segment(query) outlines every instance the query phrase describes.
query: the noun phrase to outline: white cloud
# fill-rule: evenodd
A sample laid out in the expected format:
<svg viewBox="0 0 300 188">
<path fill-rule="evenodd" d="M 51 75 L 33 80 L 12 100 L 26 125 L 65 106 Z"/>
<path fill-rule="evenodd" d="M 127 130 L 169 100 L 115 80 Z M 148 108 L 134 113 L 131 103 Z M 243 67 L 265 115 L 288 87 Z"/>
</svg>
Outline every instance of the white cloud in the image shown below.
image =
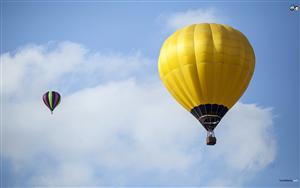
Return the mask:
<svg viewBox="0 0 300 188">
<path fill-rule="evenodd" d="M 92 87 L 102 82 L 109 80 L 117 80 L 126 79 L 132 76 L 141 79 L 146 75 L 152 73 L 146 70 L 151 70 L 151 63 L 150 59 L 144 58 L 140 52 L 135 52 L 128 55 L 112 53 L 105 54 L 99 53 L 93 53 L 84 47 L 78 44 L 70 42 L 63 42 L 61 43 L 52 43 L 42 46 L 30 45 L 20 48 L 15 54 L 7 53 L 1 55 L 3 63 L 3 80 L 2 84 L 5 89 L 1 90 L 1 94 L 5 96 L 17 96 L 15 95 L 26 90 L 26 92 L 37 91 L 42 92 L 51 88 L 66 92 L 71 92 L 70 90 Z M 33 92 L 27 97 L 32 96 L 37 97 Z"/>
<path fill-rule="evenodd" d="M 174 30 L 193 24 L 202 23 L 222 23 L 226 21 L 228 19 L 223 16 L 221 16 L 217 10 L 213 8 L 209 8 L 207 9 L 190 9 L 186 11 L 182 12 L 176 12 L 165 16 L 166 18 L 166 24 L 167 28 Z"/>
<path fill-rule="evenodd" d="M 272 133 L 273 121 L 272 110 L 255 105 L 238 103 L 226 116 L 217 130 L 218 142 L 215 147 L 206 147 L 205 142 L 206 133 L 197 121 L 174 101 L 156 77 L 152 70 L 156 70 L 156 63 L 138 53 L 129 55 L 92 53 L 87 49 L 78 44 L 68 42 L 56 44 L 50 51 L 47 46 L 32 46 L 24 48 L 13 55 L 7 54 L 2 55 L 4 66 L 4 78 L 10 86 L 3 85 L 5 95 L 3 121 L 3 143 L 4 149 L 2 155 L 12 163 L 13 171 L 12 175 L 15 180 L 23 176 L 28 171 L 32 172 L 27 175 L 25 185 L 73 186 L 142 185 L 168 185 L 173 186 L 196 185 L 241 185 L 252 174 L 264 168 L 274 160 L 276 149 L 276 144 Z M 69 90 L 64 90 L 63 85 L 59 87 L 63 92 L 62 102 L 52 116 L 41 100 L 41 96 L 46 88 L 61 80 L 69 84 Z M 8 74 L 12 66 L 19 67 L 20 75 Z M 240 181 L 234 181 L 242 171 L 244 176 L 239 176 Z M 46 77 L 41 79 L 43 70 Z M 92 85 L 88 85 L 91 81 L 96 82 Z M 53 60 L 60 59 L 59 63 Z M 75 76 L 67 76 L 74 73 Z M 77 90 L 71 89 L 77 86 Z M 27 77 L 22 75 L 32 75 Z"/>
<path fill-rule="evenodd" d="M 50 186 L 67 185 L 78 186 L 95 184 L 99 182 L 99 179 L 97 182 L 97 177 L 93 177 L 93 169 L 89 166 L 85 164 L 80 164 L 80 162 L 72 163 L 70 163 L 66 161 L 57 168 L 54 168 L 47 166 L 47 169 L 52 171 L 48 171 L 47 173 L 43 172 L 32 178 L 31 183 L 32 183 L 39 186 L 46 186 L 44 185 Z M 69 183 L 72 182 L 71 184 Z"/>
<path fill-rule="evenodd" d="M 224 142 L 222 139 L 222 144 L 226 145 L 229 148 L 220 148 L 219 152 L 222 154 L 226 154 L 225 156 L 230 165 L 235 168 L 239 170 L 247 169 L 252 170 L 259 170 L 263 168 L 274 160 L 276 150 L 275 149 L 276 144 L 270 129 L 273 123 L 272 114 L 272 110 L 269 108 L 264 109 L 254 104 L 244 104 L 240 103 L 234 107 L 223 120 L 224 127 L 222 130 Z M 232 132 L 236 132 L 236 134 L 229 134 Z M 235 145 L 238 141 L 239 145 Z M 272 150 L 267 149 L 272 147 Z M 251 133 L 251 136 L 248 134 Z"/>
</svg>

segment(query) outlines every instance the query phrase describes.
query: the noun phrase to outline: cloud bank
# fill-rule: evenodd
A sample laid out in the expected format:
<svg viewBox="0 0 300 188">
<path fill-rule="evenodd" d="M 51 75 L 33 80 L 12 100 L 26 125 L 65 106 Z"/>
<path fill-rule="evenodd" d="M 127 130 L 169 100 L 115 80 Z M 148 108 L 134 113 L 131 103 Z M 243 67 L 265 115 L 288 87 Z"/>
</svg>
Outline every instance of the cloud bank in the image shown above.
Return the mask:
<svg viewBox="0 0 300 188">
<path fill-rule="evenodd" d="M 80 44 L 69 42 L 41 45 L 31 45 L 21 48 L 14 53 L 6 53 L 1 55 L 3 66 L 3 83 L 1 93 L 3 97 L 3 118 L 2 122 L 3 134 L 2 142 L 3 148 L 1 155 L 6 163 L 4 185 L 11 186 L 198 186 L 232 186 L 243 185 L 252 176 L 273 162 L 276 155 L 276 144 L 273 133 L 273 116 L 271 108 L 263 108 L 257 105 L 238 103 L 226 116 L 216 131 L 218 142 L 215 147 L 206 147 L 205 142 L 206 133 L 197 121 L 174 101 L 159 81 L 156 71 L 156 60 L 145 57 L 139 52 L 129 54 L 92 52 Z M 43 92 L 53 89 L 60 91 L 62 95 L 62 101 L 52 116 L 41 100 Z"/>
</svg>

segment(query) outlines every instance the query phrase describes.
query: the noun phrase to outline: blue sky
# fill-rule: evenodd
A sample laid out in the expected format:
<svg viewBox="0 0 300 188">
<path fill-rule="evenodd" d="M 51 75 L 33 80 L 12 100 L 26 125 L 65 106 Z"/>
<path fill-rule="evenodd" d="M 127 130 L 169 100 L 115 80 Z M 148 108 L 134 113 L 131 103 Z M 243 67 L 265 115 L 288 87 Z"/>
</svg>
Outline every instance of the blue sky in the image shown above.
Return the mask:
<svg viewBox="0 0 300 188">
<path fill-rule="evenodd" d="M 109 185 L 200 186 L 299 186 L 299 183 L 281 182 L 278 179 L 299 179 L 299 12 L 290 12 L 289 7 L 293 2 L 243 3 L 239 2 L 174 2 L 170 3 L 158 2 L 85 2 L 49 2 L 45 3 L 31 2 L 26 3 L 2 1 L 2 43 L 1 60 L 3 81 L 1 87 L 3 122 L 2 142 L 3 148 L 1 152 L 4 185 L 56 185 L 92 185 L 105 186 Z M 159 81 L 157 70 L 157 61 L 160 48 L 164 40 L 180 26 L 196 22 L 216 22 L 230 25 L 244 33 L 252 45 L 256 55 L 256 69 L 249 87 L 240 102 L 224 120 L 223 125 L 217 131 L 217 136 L 224 139 L 224 144 L 220 143 L 214 148 L 207 148 L 203 142 L 205 134 L 192 117 L 173 101 Z M 62 104 L 51 118 L 41 102 L 39 97 L 43 92 L 52 89 L 59 90 L 63 95 Z M 232 143 L 230 138 L 237 138 L 240 134 L 246 138 L 237 146 Z"/>
</svg>

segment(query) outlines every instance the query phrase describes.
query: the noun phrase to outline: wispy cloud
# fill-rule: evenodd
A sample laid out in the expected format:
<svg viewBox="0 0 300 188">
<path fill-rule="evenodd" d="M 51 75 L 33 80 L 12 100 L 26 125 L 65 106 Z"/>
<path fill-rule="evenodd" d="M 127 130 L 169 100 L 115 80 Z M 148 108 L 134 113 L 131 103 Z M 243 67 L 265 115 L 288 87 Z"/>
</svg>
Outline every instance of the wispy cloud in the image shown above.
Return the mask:
<svg viewBox="0 0 300 188">
<path fill-rule="evenodd" d="M 3 138 L 4 149 L 2 154 L 12 165 L 11 179 L 6 181 L 6 185 L 19 185 L 15 180 L 21 177 L 27 180 L 20 185 L 68 186 L 143 185 L 171 185 L 175 186 L 202 185 L 240 185 L 252 175 L 258 171 L 263 169 L 274 160 L 276 152 L 276 143 L 272 132 L 273 124 L 273 117 L 271 108 L 263 108 L 253 104 L 238 103 L 226 116 L 216 131 L 218 142 L 215 147 L 207 147 L 204 142 L 206 134 L 203 129 L 195 119 L 175 102 L 157 79 L 156 62 L 138 53 L 128 55 L 115 53 L 105 54 L 98 52 L 93 53 L 79 44 L 68 42 L 55 44 L 50 50 L 47 46 L 29 46 L 21 49 L 15 54 L 2 54 L 4 78 L 3 92 L 4 98 Z M 63 91 L 62 102 L 52 116 L 41 100 L 41 94 L 56 84 Z M 12 72 L 16 68 L 19 74 Z M 66 91 L 63 87 L 70 87 Z"/>
<path fill-rule="evenodd" d="M 166 15 L 164 15 L 166 26 L 168 29 L 175 30 L 192 24 L 203 23 L 222 23 L 228 20 L 227 19 L 226 17 L 220 15 L 220 14 L 217 10 L 213 8 L 209 8 L 203 9 L 199 8 L 201 9 L 190 9 L 186 11 L 181 12 L 177 12 Z"/>
</svg>

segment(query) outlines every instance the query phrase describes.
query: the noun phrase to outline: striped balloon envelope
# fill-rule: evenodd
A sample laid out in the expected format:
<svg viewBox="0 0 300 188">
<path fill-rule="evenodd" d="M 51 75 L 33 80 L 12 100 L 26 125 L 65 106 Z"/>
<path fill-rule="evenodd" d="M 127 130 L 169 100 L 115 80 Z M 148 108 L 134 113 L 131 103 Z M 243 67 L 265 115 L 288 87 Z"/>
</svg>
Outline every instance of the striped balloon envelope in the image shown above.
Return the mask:
<svg viewBox="0 0 300 188">
<path fill-rule="evenodd" d="M 53 110 L 57 107 L 61 100 L 61 97 L 59 93 L 55 91 L 50 91 L 46 92 L 43 96 L 43 100 L 46 106 L 50 109 L 51 113 L 52 114 L 53 114 Z"/>
</svg>

